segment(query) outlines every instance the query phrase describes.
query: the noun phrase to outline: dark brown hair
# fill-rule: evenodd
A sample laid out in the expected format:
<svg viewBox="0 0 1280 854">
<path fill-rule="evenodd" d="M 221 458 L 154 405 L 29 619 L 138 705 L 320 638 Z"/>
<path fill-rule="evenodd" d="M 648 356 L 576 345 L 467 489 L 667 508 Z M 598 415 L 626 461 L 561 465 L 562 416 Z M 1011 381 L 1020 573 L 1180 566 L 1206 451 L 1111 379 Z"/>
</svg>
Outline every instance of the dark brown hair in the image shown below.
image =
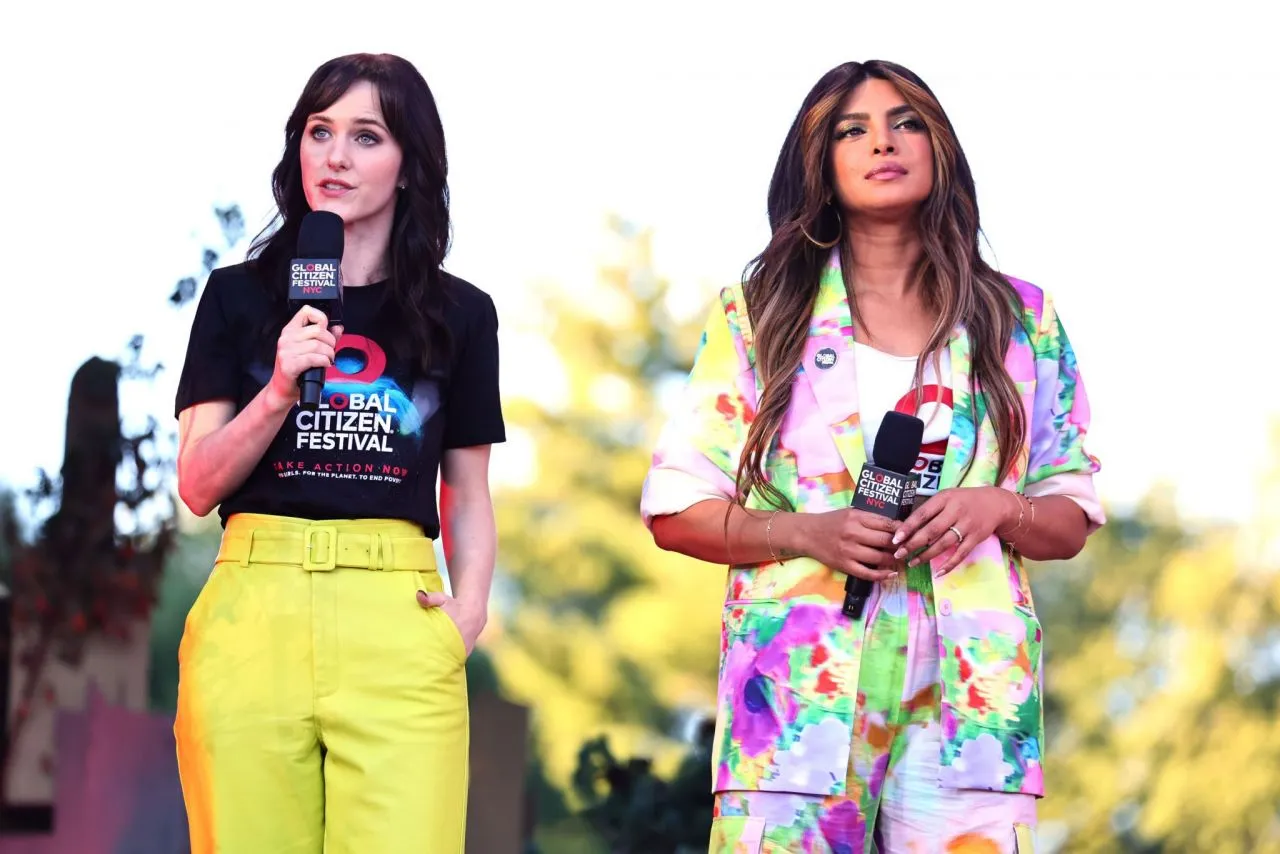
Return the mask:
<svg viewBox="0 0 1280 854">
<path fill-rule="evenodd" d="M 302 138 L 309 116 L 328 108 L 359 81 L 375 85 L 386 126 L 403 151 L 402 179 L 406 187 L 397 193 L 388 258 L 389 291 L 382 315 L 390 325 L 389 346 L 399 356 L 418 364 L 424 373 L 449 354 L 451 344 L 442 306 L 449 278 L 440 270 L 451 241 L 446 149 L 441 121 L 431 89 L 414 65 L 396 55 L 360 53 L 327 60 L 311 75 L 286 123 L 284 153 L 271 175 L 277 213 L 273 222 L 255 241 L 248 253 L 268 287 L 274 309 L 270 321 L 276 335 L 287 314 L 287 264 L 295 253 L 300 222 L 310 210 L 302 185 L 300 155 Z"/>
<path fill-rule="evenodd" d="M 749 264 L 743 284 L 750 320 L 755 331 L 755 368 L 764 388 L 748 433 L 737 473 L 738 502 L 757 489 L 776 507 L 794 509 L 763 473 L 763 462 L 776 438 L 790 401 L 792 381 L 802 358 L 822 272 L 831 250 L 818 247 L 806 234 L 824 242 L 839 234 L 846 285 L 851 282 L 852 260 L 835 204 L 829 154 L 839 107 L 858 85 L 871 77 L 892 83 L 923 122 L 932 142 L 934 174 L 932 190 L 916 214 L 923 251 L 912 281 L 939 318 L 916 365 L 916 385 L 919 390 L 927 360 L 945 346 L 954 327 L 964 324 L 972 340 L 972 387 L 984 395 L 995 430 L 999 452 L 999 477 L 1003 480 L 1025 443 L 1025 415 L 1017 388 L 1004 366 L 1004 356 L 1021 313 L 1021 302 L 1011 283 L 982 260 L 979 251 L 980 222 L 972 173 L 947 115 L 925 82 L 903 66 L 880 60 L 844 63 L 824 74 L 807 95 L 785 139 L 768 190 L 768 213 L 772 236 L 764 251 Z M 860 322 L 856 303 L 851 305 L 855 322 Z"/>
</svg>

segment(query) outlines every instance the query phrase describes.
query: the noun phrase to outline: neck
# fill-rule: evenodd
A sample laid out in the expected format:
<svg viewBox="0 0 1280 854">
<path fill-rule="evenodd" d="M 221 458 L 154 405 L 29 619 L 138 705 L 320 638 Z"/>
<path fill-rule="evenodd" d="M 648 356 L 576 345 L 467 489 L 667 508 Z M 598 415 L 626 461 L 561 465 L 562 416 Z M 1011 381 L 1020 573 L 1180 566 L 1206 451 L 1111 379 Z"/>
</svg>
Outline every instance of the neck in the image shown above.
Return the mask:
<svg viewBox="0 0 1280 854">
<path fill-rule="evenodd" d="M 384 280 L 388 275 L 389 249 L 391 225 L 389 220 L 385 222 L 358 222 L 344 228 L 344 247 L 341 269 L 344 287 L 360 287 Z"/>
<path fill-rule="evenodd" d="M 913 275 L 923 250 L 916 227 L 911 223 L 870 220 L 864 217 L 852 218 L 848 228 L 848 243 L 855 273 L 853 280 L 856 293 L 896 299 L 905 296 L 913 285 Z"/>
</svg>

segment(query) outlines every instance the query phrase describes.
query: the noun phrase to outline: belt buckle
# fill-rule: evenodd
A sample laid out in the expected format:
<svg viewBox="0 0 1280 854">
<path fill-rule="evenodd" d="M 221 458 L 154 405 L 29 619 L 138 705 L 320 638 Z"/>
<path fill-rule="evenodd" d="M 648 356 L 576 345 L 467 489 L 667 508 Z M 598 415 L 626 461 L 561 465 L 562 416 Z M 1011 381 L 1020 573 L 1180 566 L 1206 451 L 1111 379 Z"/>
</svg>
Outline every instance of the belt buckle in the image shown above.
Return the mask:
<svg viewBox="0 0 1280 854">
<path fill-rule="evenodd" d="M 328 571 L 336 568 L 338 527 L 330 525 L 309 525 L 304 532 L 304 551 L 302 561 L 302 569 L 309 571 Z M 320 534 L 327 535 L 326 550 L 326 561 L 317 561 L 313 559 L 313 553 L 318 552 L 321 545 L 315 538 Z"/>
</svg>

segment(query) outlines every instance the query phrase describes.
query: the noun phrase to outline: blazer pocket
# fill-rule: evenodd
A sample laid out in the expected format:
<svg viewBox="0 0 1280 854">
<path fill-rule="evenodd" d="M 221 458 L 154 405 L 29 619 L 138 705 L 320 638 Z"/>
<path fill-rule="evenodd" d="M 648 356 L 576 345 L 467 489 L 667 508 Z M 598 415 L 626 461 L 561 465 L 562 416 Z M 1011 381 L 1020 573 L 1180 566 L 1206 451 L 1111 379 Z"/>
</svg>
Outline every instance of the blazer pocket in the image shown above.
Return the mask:
<svg viewBox="0 0 1280 854">
<path fill-rule="evenodd" d="M 838 603 L 759 601 L 727 603 L 724 618 L 724 644 L 718 689 L 717 734 L 714 759 L 714 791 L 774 791 L 822 796 L 844 794 L 857 691 L 844 691 L 831 671 L 848 656 L 832 646 L 834 631 L 822 627 L 839 625 L 833 613 L 839 610 Z"/>
</svg>

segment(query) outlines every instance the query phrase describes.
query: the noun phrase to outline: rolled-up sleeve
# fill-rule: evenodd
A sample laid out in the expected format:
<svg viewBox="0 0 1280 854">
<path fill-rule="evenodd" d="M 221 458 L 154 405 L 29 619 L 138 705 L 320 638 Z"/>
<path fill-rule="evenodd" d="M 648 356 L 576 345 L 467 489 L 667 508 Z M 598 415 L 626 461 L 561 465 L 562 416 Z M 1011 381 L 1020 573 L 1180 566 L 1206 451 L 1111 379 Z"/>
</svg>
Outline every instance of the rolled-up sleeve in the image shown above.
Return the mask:
<svg viewBox="0 0 1280 854">
<path fill-rule="evenodd" d="M 710 310 L 691 370 L 674 405 L 660 431 L 641 495 L 640 510 L 645 526 L 651 526 L 654 517 L 682 512 L 697 503 L 710 499 L 730 500 L 735 496 L 737 467 L 755 406 L 754 373 L 748 369 L 745 348 L 737 318 L 737 289 L 726 289 Z"/>
<path fill-rule="evenodd" d="M 1094 486 L 1094 476 L 1101 468 L 1099 460 L 1086 450 L 1085 443 L 1091 420 L 1089 400 L 1074 352 L 1064 326 L 1051 301 L 1046 296 L 1041 332 L 1036 345 L 1037 382 L 1031 421 L 1029 457 L 1024 492 L 1031 497 L 1063 495 L 1074 500 L 1086 512 L 1091 532 L 1107 521 Z"/>
</svg>

